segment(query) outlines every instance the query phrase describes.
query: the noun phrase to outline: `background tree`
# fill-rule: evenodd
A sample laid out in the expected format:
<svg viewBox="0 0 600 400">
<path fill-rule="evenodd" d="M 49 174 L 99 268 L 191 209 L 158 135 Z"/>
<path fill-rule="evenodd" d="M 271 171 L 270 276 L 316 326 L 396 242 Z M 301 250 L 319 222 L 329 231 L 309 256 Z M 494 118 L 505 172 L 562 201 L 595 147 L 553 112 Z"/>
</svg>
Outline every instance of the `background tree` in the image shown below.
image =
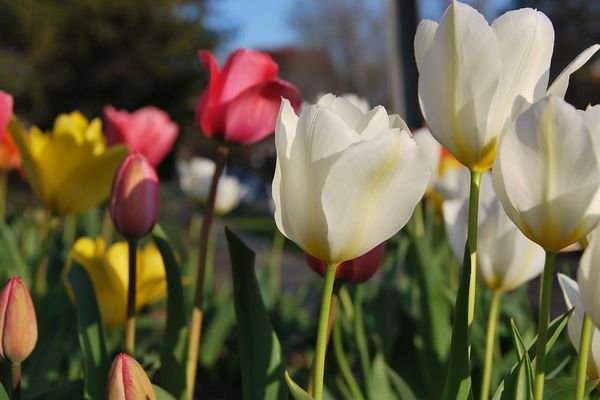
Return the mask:
<svg viewBox="0 0 600 400">
<path fill-rule="evenodd" d="M 208 11 L 209 0 L 0 0 L 0 87 L 15 95 L 16 112 L 36 123 L 47 127 L 57 113 L 80 109 L 89 116 L 99 115 L 105 103 L 130 109 L 151 104 L 167 110 L 176 121 L 189 120 L 194 103 L 200 92 L 202 82 L 196 53 L 199 48 L 213 49 L 220 37 L 220 33 L 206 28 L 202 22 Z"/>
</svg>

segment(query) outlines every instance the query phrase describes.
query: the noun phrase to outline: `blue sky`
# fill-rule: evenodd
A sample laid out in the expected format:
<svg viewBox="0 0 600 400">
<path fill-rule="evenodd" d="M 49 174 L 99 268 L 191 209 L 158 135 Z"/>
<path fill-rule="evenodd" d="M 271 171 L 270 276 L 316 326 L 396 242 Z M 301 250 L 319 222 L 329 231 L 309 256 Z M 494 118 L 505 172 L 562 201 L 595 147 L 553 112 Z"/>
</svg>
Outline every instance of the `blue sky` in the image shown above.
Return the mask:
<svg viewBox="0 0 600 400">
<path fill-rule="evenodd" d="M 216 52 L 222 59 L 231 51 L 239 47 L 260 48 L 274 48 L 294 44 L 297 40 L 294 31 L 289 25 L 290 16 L 296 0 L 216 0 L 212 2 L 213 12 L 208 21 L 211 25 L 219 27 L 236 27 L 236 34 Z M 445 0 L 420 0 L 422 17 L 438 20 L 444 9 Z M 491 11 L 505 7 L 510 0 L 488 0 Z M 385 0 L 368 0 L 375 7 L 385 7 Z M 466 1 L 470 4 L 474 1 Z"/>
</svg>

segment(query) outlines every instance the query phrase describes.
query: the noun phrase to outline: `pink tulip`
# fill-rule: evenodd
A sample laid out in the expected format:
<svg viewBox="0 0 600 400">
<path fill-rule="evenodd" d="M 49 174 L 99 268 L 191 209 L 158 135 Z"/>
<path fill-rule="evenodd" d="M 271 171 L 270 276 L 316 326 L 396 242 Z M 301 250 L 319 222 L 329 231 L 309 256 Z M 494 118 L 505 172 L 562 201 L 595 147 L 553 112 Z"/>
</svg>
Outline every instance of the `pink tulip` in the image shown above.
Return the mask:
<svg viewBox="0 0 600 400">
<path fill-rule="evenodd" d="M 348 283 L 361 283 L 366 281 L 373 276 L 380 264 L 385 248 L 385 244 L 381 243 L 368 252 L 354 259 L 343 262 L 336 268 L 336 280 Z M 326 269 L 326 264 L 322 261 L 306 253 L 304 254 L 309 267 L 323 277 Z"/>
<path fill-rule="evenodd" d="M 288 98 L 295 111 L 299 109 L 302 100 L 298 89 L 290 83 L 277 78 L 278 66 L 268 54 L 246 49 L 239 49 L 230 55 L 222 71 L 219 70 L 215 57 L 209 51 L 203 50 L 199 51 L 199 58 L 210 73 L 209 85 L 196 105 L 196 125 L 201 132 L 208 137 L 233 142 L 248 144 L 259 141 L 273 132 L 282 98 Z"/>
<path fill-rule="evenodd" d="M 13 363 L 20 363 L 30 355 L 34 348 L 37 341 L 38 333 L 37 329 L 36 314 L 31 297 L 27 288 L 19 277 L 15 277 L 10 279 L 3 289 L 0 295 L 0 354 L 6 359 Z"/>
<path fill-rule="evenodd" d="M 107 387 L 107 400 L 155 400 L 156 396 L 152 384 L 142 366 L 133 358 L 127 354 L 121 353 L 116 356 L 109 372 Z"/>
<path fill-rule="evenodd" d="M 127 239 L 137 239 L 143 237 L 151 231 L 157 221 L 159 209 L 159 180 L 153 167 L 142 154 L 137 153 L 129 155 L 124 159 L 116 173 L 113 183 L 110 201 L 110 214 L 117 231 Z"/>
<path fill-rule="evenodd" d="M 153 166 L 157 166 L 171 150 L 177 137 L 179 129 L 177 124 L 171 121 L 167 113 L 154 107 L 143 107 L 131 113 L 125 110 L 118 110 L 111 106 L 106 106 L 104 110 L 105 122 L 105 133 L 108 143 L 112 145 L 119 143 L 125 144 L 133 154 L 138 152 L 144 155 Z"/>
<path fill-rule="evenodd" d="M 7 129 L 8 123 L 13 112 L 13 99 L 11 95 L 7 93 L 0 90 L 0 139 L 2 139 L 6 133 Z"/>
</svg>

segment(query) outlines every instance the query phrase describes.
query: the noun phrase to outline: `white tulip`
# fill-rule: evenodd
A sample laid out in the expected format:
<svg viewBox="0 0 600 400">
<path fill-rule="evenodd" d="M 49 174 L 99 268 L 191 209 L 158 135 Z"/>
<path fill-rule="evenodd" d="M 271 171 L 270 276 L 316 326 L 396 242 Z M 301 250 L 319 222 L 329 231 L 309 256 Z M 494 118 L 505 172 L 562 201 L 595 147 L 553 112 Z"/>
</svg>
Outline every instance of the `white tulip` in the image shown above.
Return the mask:
<svg viewBox="0 0 600 400">
<path fill-rule="evenodd" d="M 469 170 L 461 164 L 441 146 L 433 136 L 428 128 L 424 127 L 414 131 L 414 138 L 427 165 L 431 174 L 431 178 L 428 187 L 427 192 L 431 194 L 437 194 L 443 200 L 463 199 L 468 197 L 469 193 Z"/>
<path fill-rule="evenodd" d="M 596 326 L 600 326 L 600 290 L 597 290 L 600 286 L 600 235 L 598 235 L 598 230 L 594 230 L 590 243 L 584 252 L 579 264 L 577 279 L 579 286 L 583 307 L 587 315 L 589 315 Z"/>
<path fill-rule="evenodd" d="M 567 328 L 570 340 L 576 351 L 579 351 L 582 325 L 583 324 L 584 308 L 579 285 L 577 282 L 563 274 L 559 273 L 558 278 L 563 294 L 566 305 L 568 309 L 575 308 L 569 320 Z M 598 372 L 600 369 L 600 331 L 594 322 L 592 329 L 592 334 L 590 347 L 588 355 L 588 363 L 587 368 L 588 376 L 592 379 L 596 379 L 599 377 Z"/>
<path fill-rule="evenodd" d="M 280 231 L 309 254 L 326 262 L 337 263 L 358 257 L 392 236 L 406 224 L 425 191 L 429 177 L 429 172 L 405 123 L 396 115 L 389 115 L 381 105 L 365 114 L 345 99 L 328 94 L 322 97 L 316 105 L 306 107 L 298 117 L 286 99 L 282 101 L 275 133 L 277 161 L 272 193 L 275 206 L 275 220 Z"/>
<path fill-rule="evenodd" d="M 194 157 L 189 162 L 179 161 L 177 165 L 177 169 L 179 174 L 179 180 L 182 191 L 198 202 L 204 203 L 207 198 L 215 168 L 214 160 L 198 157 Z M 224 173 L 219 180 L 215 202 L 214 212 L 220 215 L 226 214 L 239 205 L 247 190 L 235 177 L 229 176 Z"/>
<path fill-rule="evenodd" d="M 547 91 L 550 62 L 553 49 L 554 33 L 551 21 L 542 13 L 529 8 L 508 12 L 496 19 L 491 26 L 479 12 L 465 4 L 453 1 L 444 14 L 439 24 L 430 20 L 424 20 L 419 24 L 415 38 L 415 56 L 419 73 L 419 94 L 422 111 L 433 134 L 454 156 L 471 170 L 483 171 L 491 167 L 494 160 L 498 139 L 513 111 L 519 102 L 534 103 L 547 93 L 563 96 L 567 88 L 570 74 L 582 66 L 600 47 L 596 45 L 584 50 L 563 72 Z"/>
<path fill-rule="evenodd" d="M 598 128 L 591 126 L 593 120 L 590 116 L 594 110 L 578 111 L 559 97 L 551 95 L 535 103 L 508 125 L 502 137 L 493 169 L 494 187 L 507 214 L 525 235 L 549 252 L 556 252 L 578 241 L 594 228 L 600 219 L 600 170 L 599 155 L 595 143 Z"/>
<path fill-rule="evenodd" d="M 540 274 L 543 270 L 545 253 L 542 248 L 525 237 L 506 215 L 499 200 L 494 194 L 490 175 L 486 173 L 482 176 L 478 228 L 477 269 L 478 275 L 487 286 L 495 291 L 504 292 L 514 289 Z M 467 235 L 468 199 L 445 201 L 443 205 L 443 212 L 447 235 L 452 249 L 458 260 L 462 262 Z"/>
</svg>

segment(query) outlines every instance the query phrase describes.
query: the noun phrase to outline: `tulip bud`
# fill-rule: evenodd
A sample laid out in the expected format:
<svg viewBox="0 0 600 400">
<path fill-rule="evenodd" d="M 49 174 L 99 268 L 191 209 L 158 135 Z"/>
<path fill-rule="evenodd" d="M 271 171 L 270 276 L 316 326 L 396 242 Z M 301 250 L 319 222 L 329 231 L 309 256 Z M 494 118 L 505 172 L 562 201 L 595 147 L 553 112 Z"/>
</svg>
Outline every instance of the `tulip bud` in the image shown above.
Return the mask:
<svg viewBox="0 0 600 400">
<path fill-rule="evenodd" d="M 354 259 L 343 262 L 336 268 L 336 280 L 348 283 L 361 283 L 366 281 L 372 277 L 376 271 L 381 261 L 385 248 L 385 244 L 381 243 L 368 252 Z M 305 258 L 310 268 L 322 276 L 324 276 L 327 264 L 305 252 Z"/>
<path fill-rule="evenodd" d="M 114 360 L 109 373 L 107 388 L 107 400 L 153 400 L 157 398 L 152 385 L 142 366 L 133 358 L 126 354 L 120 353 Z"/>
<path fill-rule="evenodd" d="M 137 153 L 128 155 L 121 164 L 114 178 L 110 202 L 110 214 L 116 228 L 126 239 L 138 239 L 149 233 L 155 225 L 159 210 L 159 180 L 153 167 L 142 154 Z"/>
<path fill-rule="evenodd" d="M 35 310 L 28 290 L 22 281 L 18 276 L 10 279 L 3 289 L 0 295 L 0 354 L 6 359 L 13 363 L 19 363 L 29 356 L 35 346 L 38 334 Z"/>
</svg>

